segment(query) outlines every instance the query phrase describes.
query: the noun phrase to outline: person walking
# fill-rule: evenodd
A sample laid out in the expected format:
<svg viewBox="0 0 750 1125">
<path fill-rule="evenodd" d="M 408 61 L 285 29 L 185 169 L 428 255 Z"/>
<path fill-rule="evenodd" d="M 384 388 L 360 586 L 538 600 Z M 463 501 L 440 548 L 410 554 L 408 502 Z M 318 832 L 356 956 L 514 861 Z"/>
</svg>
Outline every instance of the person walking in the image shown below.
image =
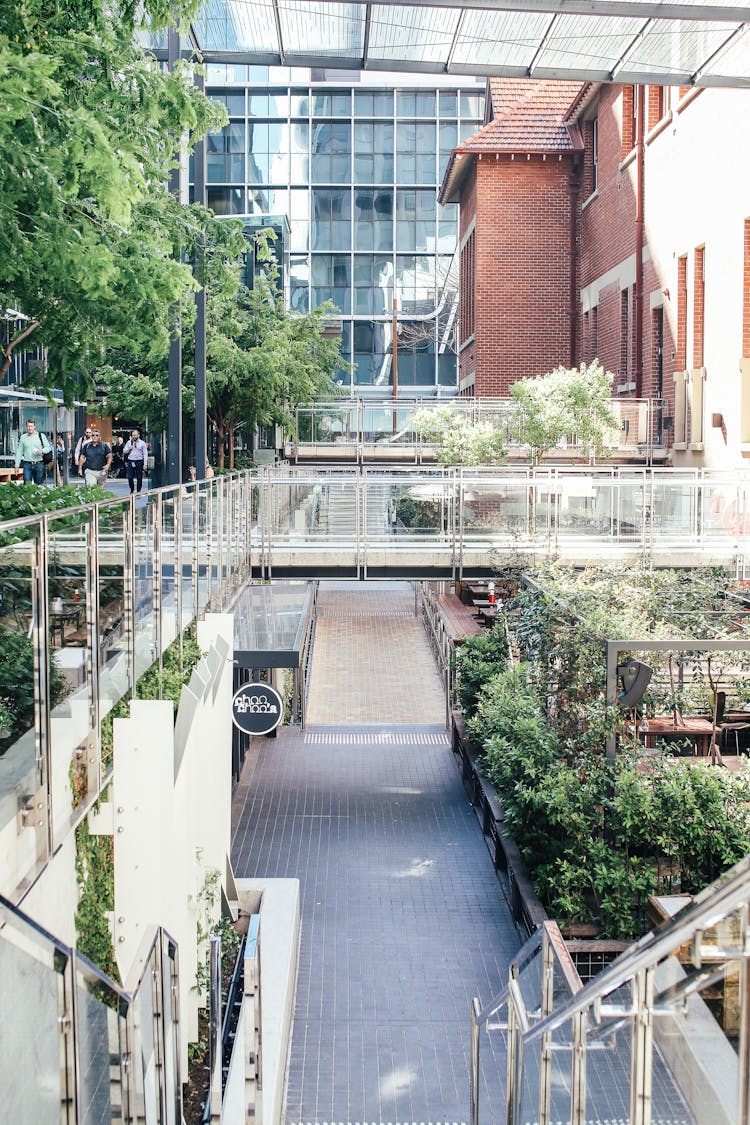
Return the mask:
<svg viewBox="0 0 750 1125">
<path fill-rule="evenodd" d="M 112 461 L 112 455 L 110 447 L 107 443 L 103 443 L 98 430 L 93 429 L 90 443 L 84 445 L 78 463 L 79 472 L 84 476 L 86 486 L 92 487 L 103 484 Z"/>
<path fill-rule="evenodd" d="M 35 422 L 29 418 L 26 422 L 26 432 L 20 436 L 15 455 L 15 462 L 16 468 L 23 467 L 23 483 L 32 482 L 40 486 L 44 483 L 47 467 L 43 459 L 43 455 L 48 454 L 53 455 L 50 444 L 44 433 L 37 433 Z"/>
<path fill-rule="evenodd" d="M 133 430 L 129 439 L 125 444 L 122 451 L 125 461 L 127 478 L 131 494 L 135 491 L 134 487 L 137 482 L 137 492 L 141 493 L 144 469 L 148 459 L 148 448 L 146 444 L 141 438 L 139 430 Z"/>
<path fill-rule="evenodd" d="M 78 467 L 84 447 L 92 440 L 92 428 L 87 426 L 83 435 L 78 439 L 73 456 L 73 470 L 76 474 L 80 475 Z"/>
</svg>

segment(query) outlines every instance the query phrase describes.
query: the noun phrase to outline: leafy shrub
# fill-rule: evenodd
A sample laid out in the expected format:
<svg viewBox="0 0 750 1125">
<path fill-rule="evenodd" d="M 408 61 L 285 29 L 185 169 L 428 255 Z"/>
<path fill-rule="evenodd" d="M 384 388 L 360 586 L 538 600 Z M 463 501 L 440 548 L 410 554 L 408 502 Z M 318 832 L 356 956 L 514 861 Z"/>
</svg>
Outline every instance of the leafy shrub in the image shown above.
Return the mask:
<svg viewBox="0 0 750 1125">
<path fill-rule="evenodd" d="M 42 488 L 32 483 L 0 486 L 0 523 L 49 511 L 55 511 L 112 498 L 112 494 L 97 486 L 87 487 L 82 484 L 53 488 Z"/>
<path fill-rule="evenodd" d="M 506 665 L 508 657 L 508 644 L 504 622 L 498 609 L 498 618 L 492 628 L 483 634 L 463 641 L 456 656 L 456 665 L 458 677 L 458 694 L 461 707 L 467 717 L 471 717 L 474 713 L 478 695 L 484 684 Z"/>
<path fill-rule="evenodd" d="M 503 803 L 506 822 L 529 869 L 535 887 L 550 914 L 566 924 L 594 921 L 603 937 L 632 938 L 645 930 L 647 897 L 655 893 L 696 893 L 750 851 L 748 816 L 750 783 L 745 775 L 668 760 L 638 758 L 637 754 L 624 750 L 613 761 L 589 749 L 570 754 L 548 722 L 533 668 L 527 665 L 506 668 L 487 681 L 478 696 L 475 716 L 467 722 L 470 734 L 483 748 L 486 770 Z"/>
</svg>

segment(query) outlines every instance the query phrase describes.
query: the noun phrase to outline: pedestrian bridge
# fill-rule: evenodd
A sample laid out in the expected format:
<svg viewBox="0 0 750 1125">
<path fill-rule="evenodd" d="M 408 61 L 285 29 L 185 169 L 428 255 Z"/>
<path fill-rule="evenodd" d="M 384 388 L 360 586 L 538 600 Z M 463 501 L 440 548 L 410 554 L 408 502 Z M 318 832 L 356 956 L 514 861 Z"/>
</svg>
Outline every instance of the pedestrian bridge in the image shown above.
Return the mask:
<svg viewBox="0 0 750 1125">
<path fill-rule="evenodd" d="M 455 578 L 489 572 L 510 559 L 533 562 L 553 558 L 572 563 L 623 561 L 658 566 L 733 565 L 743 574 L 750 527 L 750 474 L 649 468 L 603 467 L 470 470 L 413 468 L 397 470 L 307 469 L 284 465 L 263 472 L 252 484 L 256 494 L 250 540 L 250 560 L 253 573 L 262 577 L 372 577 Z"/>
</svg>

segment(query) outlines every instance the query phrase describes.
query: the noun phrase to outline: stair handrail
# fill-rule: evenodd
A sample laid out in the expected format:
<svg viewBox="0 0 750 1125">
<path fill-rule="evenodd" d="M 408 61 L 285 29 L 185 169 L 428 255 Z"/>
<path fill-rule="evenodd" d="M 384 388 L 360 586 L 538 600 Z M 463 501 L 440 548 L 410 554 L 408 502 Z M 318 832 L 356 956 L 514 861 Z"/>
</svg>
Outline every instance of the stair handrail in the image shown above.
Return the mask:
<svg viewBox="0 0 750 1125">
<path fill-rule="evenodd" d="M 554 1031 L 573 1017 L 633 979 L 641 971 L 657 964 L 679 947 L 693 940 L 693 955 L 699 969 L 701 956 L 700 938 L 704 931 L 714 926 L 738 908 L 746 906 L 750 897 L 750 856 L 747 856 L 696 896 L 692 903 L 685 907 L 668 922 L 637 940 L 604 970 L 595 977 L 564 1005 L 533 1025 L 525 1036 L 525 1041 L 531 1043 L 546 1033 Z M 735 959 L 741 955 L 738 950 L 733 952 Z M 713 956 L 717 954 L 717 947 L 712 947 Z M 745 954 L 750 957 L 750 948 Z"/>
</svg>

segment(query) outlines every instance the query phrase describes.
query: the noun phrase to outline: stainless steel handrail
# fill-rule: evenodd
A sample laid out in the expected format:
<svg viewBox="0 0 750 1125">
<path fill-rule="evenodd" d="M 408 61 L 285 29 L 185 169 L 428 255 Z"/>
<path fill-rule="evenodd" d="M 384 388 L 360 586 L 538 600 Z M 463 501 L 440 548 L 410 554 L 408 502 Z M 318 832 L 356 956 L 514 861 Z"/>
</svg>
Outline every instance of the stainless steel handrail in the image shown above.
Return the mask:
<svg viewBox="0 0 750 1125">
<path fill-rule="evenodd" d="M 598 1000 L 633 980 L 640 972 L 657 964 L 677 948 L 716 924 L 733 911 L 747 904 L 750 893 L 750 855 L 742 860 L 702 892 L 661 931 L 648 933 L 635 943 L 580 991 L 570 1002 L 535 1025 L 528 1034 L 528 1041 L 532 1042 L 548 1031 L 554 1031 L 576 1014 L 590 1007 Z"/>
</svg>

